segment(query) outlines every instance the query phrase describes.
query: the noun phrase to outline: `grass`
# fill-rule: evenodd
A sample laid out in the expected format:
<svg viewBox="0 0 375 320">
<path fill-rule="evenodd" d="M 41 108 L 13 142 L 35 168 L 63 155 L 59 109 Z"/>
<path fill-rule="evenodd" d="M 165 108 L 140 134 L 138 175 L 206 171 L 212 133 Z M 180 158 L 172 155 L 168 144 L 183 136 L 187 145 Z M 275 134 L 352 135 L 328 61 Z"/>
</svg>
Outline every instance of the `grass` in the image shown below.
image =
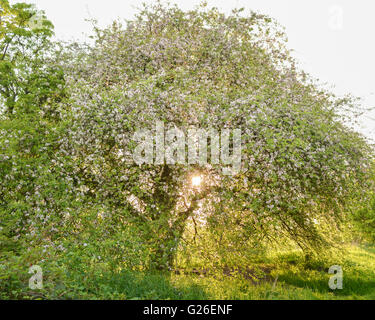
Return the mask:
<svg viewBox="0 0 375 320">
<path fill-rule="evenodd" d="M 360 299 L 375 300 L 375 248 L 350 246 L 346 247 L 345 257 L 341 263 L 343 271 L 343 290 L 330 290 L 328 284 L 329 278 L 328 269 L 321 263 L 307 263 L 301 257 L 294 253 L 274 257 L 261 267 L 271 269 L 269 276 L 264 280 L 259 280 L 258 282 L 250 281 L 242 276 L 206 277 L 176 276 L 172 277 L 172 281 L 178 287 L 187 288 L 193 284 L 200 287 L 204 293 L 205 299 L 243 299 L 247 300 L 260 299 L 267 299 L 282 300 L 286 299 L 299 300 L 345 300 Z"/>
<path fill-rule="evenodd" d="M 320 300 L 375 299 L 375 248 L 359 246 L 345 246 L 345 254 L 340 263 L 343 269 L 343 289 L 332 291 L 328 285 L 329 275 L 327 266 L 334 261 L 323 262 L 307 262 L 296 252 L 278 253 L 257 265 L 262 270 L 266 270 L 266 275 L 258 280 L 252 279 L 244 273 L 231 274 L 220 272 L 205 275 L 193 274 L 154 274 L 126 271 L 115 273 L 104 273 L 76 275 L 61 287 L 54 287 L 53 294 L 48 297 L 54 299 L 121 299 L 192 300 L 213 299 L 224 300 L 231 299 L 235 300 L 270 299 L 281 300 L 286 299 L 311 300 L 322 299 Z"/>
</svg>

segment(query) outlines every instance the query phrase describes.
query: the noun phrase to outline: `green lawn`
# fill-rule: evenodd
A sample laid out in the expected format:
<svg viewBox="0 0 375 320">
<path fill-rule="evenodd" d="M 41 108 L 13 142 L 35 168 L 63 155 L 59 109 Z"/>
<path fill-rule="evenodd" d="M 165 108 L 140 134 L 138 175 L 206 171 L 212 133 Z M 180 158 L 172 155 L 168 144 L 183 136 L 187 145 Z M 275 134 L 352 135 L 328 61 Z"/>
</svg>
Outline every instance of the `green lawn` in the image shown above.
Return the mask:
<svg viewBox="0 0 375 320">
<path fill-rule="evenodd" d="M 113 274 L 100 272 L 88 274 L 76 274 L 67 282 L 49 291 L 48 298 L 69 299 L 192 299 L 305 299 L 375 299 L 375 248 L 353 246 L 344 247 L 345 253 L 340 263 L 343 269 L 343 290 L 329 290 L 328 283 L 329 277 L 327 265 L 315 262 L 308 263 L 299 255 L 293 252 L 277 254 L 263 262 L 253 266 L 251 270 L 258 269 L 256 276 L 242 272 L 232 273 L 215 271 L 211 274 L 182 274 L 152 274 L 126 271 Z"/>
</svg>

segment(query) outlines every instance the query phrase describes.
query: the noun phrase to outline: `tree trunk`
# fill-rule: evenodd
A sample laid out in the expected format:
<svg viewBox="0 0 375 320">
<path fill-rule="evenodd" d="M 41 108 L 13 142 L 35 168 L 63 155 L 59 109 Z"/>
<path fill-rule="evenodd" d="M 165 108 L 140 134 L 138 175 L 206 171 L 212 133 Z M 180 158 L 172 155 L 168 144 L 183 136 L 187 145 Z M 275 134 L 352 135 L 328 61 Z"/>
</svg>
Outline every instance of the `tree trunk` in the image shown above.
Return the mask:
<svg viewBox="0 0 375 320">
<path fill-rule="evenodd" d="M 177 252 L 179 242 L 182 235 L 176 236 L 171 230 L 167 237 L 157 239 L 155 244 L 154 251 L 151 257 L 151 269 L 159 271 L 170 271 L 173 267 L 174 262 Z"/>
</svg>

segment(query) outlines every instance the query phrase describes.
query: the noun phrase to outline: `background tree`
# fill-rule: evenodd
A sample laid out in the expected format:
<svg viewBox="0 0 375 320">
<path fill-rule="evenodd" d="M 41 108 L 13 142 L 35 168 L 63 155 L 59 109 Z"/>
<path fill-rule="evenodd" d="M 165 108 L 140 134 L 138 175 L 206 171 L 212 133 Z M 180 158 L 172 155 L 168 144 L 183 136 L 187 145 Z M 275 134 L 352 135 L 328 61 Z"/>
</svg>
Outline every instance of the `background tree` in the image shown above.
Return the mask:
<svg viewBox="0 0 375 320">
<path fill-rule="evenodd" d="M 52 156 L 57 147 L 56 141 L 63 124 L 54 107 L 64 96 L 65 81 L 62 69 L 55 62 L 57 51 L 51 40 L 53 33 L 53 25 L 43 14 L 31 5 L 23 3 L 11 5 L 5 0 L 0 0 L 0 153 L 0 246 L 1 256 L 16 257 L 18 253 L 33 243 L 31 239 L 38 235 L 42 241 L 50 237 L 41 231 L 48 224 L 49 230 L 53 229 L 53 223 L 49 224 L 45 217 L 54 210 L 58 213 L 56 202 L 63 202 L 65 198 L 61 193 L 62 189 L 66 194 L 67 188 L 59 184 L 59 177 L 52 161 Z"/>
<path fill-rule="evenodd" d="M 21 113 L 26 112 L 33 108 L 38 108 L 54 96 L 57 88 L 62 82 L 62 75 L 61 70 L 59 70 L 49 62 L 51 50 L 51 45 L 50 38 L 53 34 L 53 26 L 51 22 L 47 20 L 43 12 L 37 10 L 33 5 L 22 3 L 17 3 L 11 6 L 7 0 L 0 0 L 0 93 L 5 105 L 5 113 L 10 116 L 17 112 Z"/>
</svg>

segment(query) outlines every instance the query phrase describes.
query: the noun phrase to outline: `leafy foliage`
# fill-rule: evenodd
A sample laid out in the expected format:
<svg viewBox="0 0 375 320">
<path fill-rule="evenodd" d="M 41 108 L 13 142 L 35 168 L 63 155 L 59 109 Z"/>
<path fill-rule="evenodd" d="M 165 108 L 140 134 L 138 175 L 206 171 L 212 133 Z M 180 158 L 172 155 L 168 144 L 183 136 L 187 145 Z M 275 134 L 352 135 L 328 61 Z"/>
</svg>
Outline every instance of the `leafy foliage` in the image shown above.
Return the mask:
<svg viewBox="0 0 375 320">
<path fill-rule="evenodd" d="M 55 97 L 57 89 L 63 85 L 63 76 L 61 70 L 49 63 L 50 57 L 49 52 L 52 44 L 49 39 L 53 33 L 53 26 L 51 22 L 47 20 L 43 13 L 38 11 L 31 5 L 22 3 L 18 3 L 12 6 L 7 0 L 1 0 L 0 7 L 0 94 L 5 104 L 6 112 L 11 115 L 18 111 L 20 116 L 23 112 L 29 113 L 34 108 L 38 109 Z"/>
<path fill-rule="evenodd" d="M 357 230 L 359 230 L 360 237 L 363 238 L 371 243 L 375 243 L 375 198 L 373 195 L 372 198 L 366 206 L 360 209 L 354 214 L 353 219 L 356 226 Z"/>
</svg>

